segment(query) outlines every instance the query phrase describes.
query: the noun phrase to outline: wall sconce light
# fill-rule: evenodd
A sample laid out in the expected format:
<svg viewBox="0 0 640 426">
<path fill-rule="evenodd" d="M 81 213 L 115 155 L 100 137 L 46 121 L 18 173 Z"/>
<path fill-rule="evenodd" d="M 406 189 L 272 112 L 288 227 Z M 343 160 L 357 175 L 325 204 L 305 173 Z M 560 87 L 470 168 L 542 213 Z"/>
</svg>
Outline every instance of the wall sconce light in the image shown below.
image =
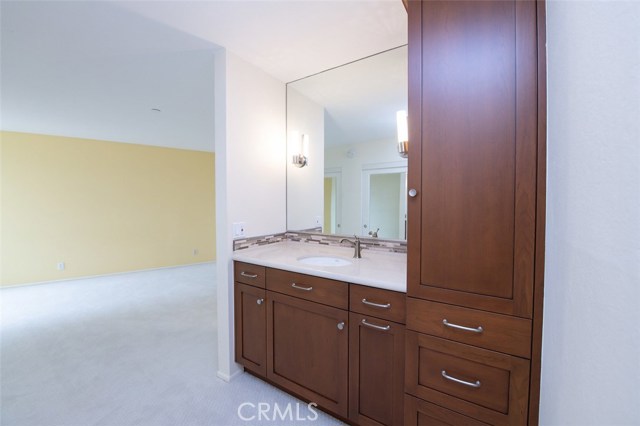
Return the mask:
<svg viewBox="0 0 640 426">
<path fill-rule="evenodd" d="M 398 147 L 398 152 L 401 158 L 408 158 L 408 124 L 407 111 L 402 110 L 397 112 L 397 125 Z"/>
<path fill-rule="evenodd" d="M 301 168 L 308 165 L 309 136 L 306 134 L 302 134 L 300 142 L 300 148 L 298 153 L 293 156 L 293 165 L 299 168 Z"/>
</svg>

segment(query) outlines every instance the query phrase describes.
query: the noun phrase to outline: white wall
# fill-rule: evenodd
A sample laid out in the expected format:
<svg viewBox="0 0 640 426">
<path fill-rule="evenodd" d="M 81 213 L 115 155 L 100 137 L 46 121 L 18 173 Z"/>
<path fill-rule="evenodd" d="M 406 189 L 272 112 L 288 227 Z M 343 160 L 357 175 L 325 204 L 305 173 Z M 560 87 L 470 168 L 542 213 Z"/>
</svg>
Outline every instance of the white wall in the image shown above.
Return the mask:
<svg viewBox="0 0 640 426">
<path fill-rule="evenodd" d="M 229 381 L 239 370 L 233 359 L 233 319 L 232 222 L 246 222 L 247 237 L 286 231 L 286 226 L 285 119 L 285 84 L 268 75 L 256 67 L 221 49 L 216 53 L 216 91 L 215 95 L 216 163 L 217 248 L 218 342 L 218 376 Z"/>
<path fill-rule="evenodd" d="M 406 166 L 408 161 L 400 157 L 397 152 L 397 142 L 393 140 L 382 140 L 380 141 L 369 141 L 361 143 L 335 146 L 325 149 L 325 168 L 340 168 L 342 172 L 342 197 L 340 201 L 341 217 L 341 230 L 337 233 L 344 234 L 359 234 L 362 220 L 362 171 L 364 165 L 394 162 Z M 352 156 L 346 155 L 351 150 Z"/>
<path fill-rule="evenodd" d="M 289 230 L 303 230 L 317 227 L 316 217 L 320 217 L 320 227 L 323 223 L 324 159 L 324 107 L 312 101 L 289 86 L 287 92 L 287 136 L 288 140 L 287 159 L 287 226 Z M 292 157 L 300 148 L 300 137 L 303 133 L 309 135 L 309 165 L 302 168 L 298 168 L 292 164 Z"/>
<path fill-rule="evenodd" d="M 544 425 L 640 425 L 640 35 L 640 2 L 596 1 L 548 1 L 547 6 L 548 67 L 548 179 L 545 296 L 540 423 Z"/>
</svg>

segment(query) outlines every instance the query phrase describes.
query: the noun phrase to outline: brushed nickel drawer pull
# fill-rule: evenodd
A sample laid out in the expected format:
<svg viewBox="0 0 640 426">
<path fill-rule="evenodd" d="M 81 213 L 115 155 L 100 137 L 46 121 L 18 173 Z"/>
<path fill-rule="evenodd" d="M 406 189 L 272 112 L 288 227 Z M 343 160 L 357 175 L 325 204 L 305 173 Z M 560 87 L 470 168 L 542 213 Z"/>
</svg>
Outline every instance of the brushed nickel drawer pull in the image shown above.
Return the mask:
<svg viewBox="0 0 640 426">
<path fill-rule="evenodd" d="M 258 275 L 256 274 L 249 274 L 243 271 L 239 274 L 242 276 L 248 278 L 254 279 L 258 277 Z"/>
<path fill-rule="evenodd" d="M 387 309 L 388 309 L 391 307 L 391 303 L 381 304 L 376 303 L 368 301 L 367 300 L 366 298 L 363 298 L 362 301 L 363 304 L 378 308 Z"/>
<path fill-rule="evenodd" d="M 362 319 L 361 323 L 366 326 L 372 328 L 384 331 L 388 331 L 390 329 L 390 325 L 382 326 L 377 325 L 367 322 L 366 319 Z"/>
<path fill-rule="evenodd" d="M 480 326 L 476 328 L 467 327 L 451 323 L 448 322 L 447 319 L 443 319 L 442 322 L 444 325 L 448 327 L 462 330 L 477 333 L 481 333 L 484 331 L 482 326 Z"/>
<path fill-rule="evenodd" d="M 480 388 L 481 384 L 481 383 L 478 379 L 475 383 L 462 380 L 456 378 L 448 375 L 447 374 L 445 370 L 442 370 L 441 373 L 442 377 L 443 377 L 448 380 L 464 385 L 475 388 Z"/>
<path fill-rule="evenodd" d="M 344 321 L 337 323 L 337 329 L 339 330 L 343 330 L 345 326 L 345 322 Z"/>
<path fill-rule="evenodd" d="M 262 305 L 264 301 L 264 299 L 262 298 L 258 298 L 256 302 L 258 306 L 259 305 Z"/>
<path fill-rule="evenodd" d="M 292 282 L 291 287 L 301 290 L 306 291 L 310 291 L 314 288 L 312 287 L 304 287 L 300 286 L 295 283 L 293 283 Z"/>
</svg>

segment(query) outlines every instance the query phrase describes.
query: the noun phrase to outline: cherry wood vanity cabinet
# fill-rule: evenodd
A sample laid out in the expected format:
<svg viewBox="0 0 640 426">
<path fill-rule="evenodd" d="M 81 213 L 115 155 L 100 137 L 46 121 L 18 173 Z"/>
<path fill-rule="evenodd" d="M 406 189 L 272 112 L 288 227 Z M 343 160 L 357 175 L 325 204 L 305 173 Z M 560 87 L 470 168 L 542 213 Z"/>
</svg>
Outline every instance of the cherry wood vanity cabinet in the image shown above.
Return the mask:
<svg viewBox="0 0 640 426">
<path fill-rule="evenodd" d="M 344 418 L 348 415 L 348 311 L 344 308 L 348 308 L 348 284 L 341 282 L 269 268 L 267 274 L 268 303 L 267 310 L 267 379 Z"/>
<path fill-rule="evenodd" d="M 405 398 L 405 410 L 407 414 L 406 421 L 406 425 L 435 426 L 487 426 L 487 424 L 436 405 L 408 395 Z"/>
<path fill-rule="evenodd" d="M 235 262 L 234 267 L 235 286 L 234 293 L 235 337 L 235 355 L 236 361 L 252 372 L 261 376 L 266 376 L 266 322 L 267 318 L 266 311 L 265 268 L 250 264 Z"/>
<path fill-rule="evenodd" d="M 350 289 L 350 310 L 349 317 L 350 325 L 349 374 L 349 420 L 360 425 L 404 425 L 404 411 L 403 402 L 404 374 L 405 330 L 404 322 L 405 314 L 405 294 L 392 291 L 351 284 Z"/>
<path fill-rule="evenodd" d="M 409 168 L 407 312 L 405 415 L 408 424 L 457 424 L 451 420 L 442 420 L 447 411 L 488 424 L 538 424 L 538 409 L 544 250 L 546 128 L 544 2 L 531 0 L 408 1 L 409 31 Z"/>
<path fill-rule="evenodd" d="M 244 263 L 235 262 L 235 287 L 236 361 L 256 375 L 304 399 L 317 403 L 320 407 L 351 423 L 359 425 L 403 425 L 404 411 L 405 293 L 396 292 Z"/>
</svg>

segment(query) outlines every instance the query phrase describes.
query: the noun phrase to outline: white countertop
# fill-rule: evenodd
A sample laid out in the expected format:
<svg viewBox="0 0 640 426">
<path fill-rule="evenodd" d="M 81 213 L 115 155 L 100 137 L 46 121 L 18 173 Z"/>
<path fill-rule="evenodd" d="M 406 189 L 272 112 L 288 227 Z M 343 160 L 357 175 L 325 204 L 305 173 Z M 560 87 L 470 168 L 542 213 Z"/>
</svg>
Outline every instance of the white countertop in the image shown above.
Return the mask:
<svg viewBox="0 0 640 426">
<path fill-rule="evenodd" d="M 282 242 L 240 250 L 233 253 L 233 260 L 279 269 L 358 284 L 401 292 L 406 292 L 406 254 L 375 251 L 362 248 L 362 259 L 353 258 L 354 249 L 349 247 L 331 246 L 300 242 L 288 241 Z M 303 264 L 296 259 L 309 256 L 327 256 L 338 257 L 351 261 L 351 264 L 344 266 L 319 266 Z"/>
</svg>

